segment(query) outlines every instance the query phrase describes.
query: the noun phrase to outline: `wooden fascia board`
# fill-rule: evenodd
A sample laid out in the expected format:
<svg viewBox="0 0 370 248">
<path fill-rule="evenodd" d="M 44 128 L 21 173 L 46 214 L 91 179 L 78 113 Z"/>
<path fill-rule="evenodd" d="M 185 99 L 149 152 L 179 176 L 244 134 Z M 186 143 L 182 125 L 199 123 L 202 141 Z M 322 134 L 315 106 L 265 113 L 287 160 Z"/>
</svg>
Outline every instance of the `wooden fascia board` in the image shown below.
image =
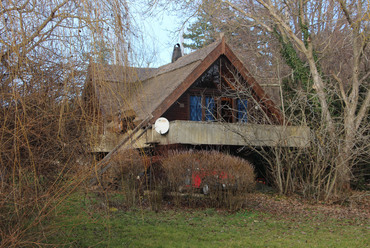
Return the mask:
<svg viewBox="0 0 370 248">
<path fill-rule="evenodd" d="M 272 115 L 274 115 L 279 123 L 282 124 L 284 123 L 284 119 L 280 111 L 276 106 L 274 103 L 268 96 L 261 87 L 252 76 L 249 72 L 244 66 L 243 64 L 232 51 L 229 46 L 225 43 L 225 55 L 246 81 L 252 88 L 252 89 L 257 95 L 259 99 L 260 97 L 261 102 L 265 105 Z"/>
<path fill-rule="evenodd" d="M 151 121 L 152 123 L 164 113 L 190 86 L 209 68 L 223 53 L 222 50 L 225 43 L 221 41 L 213 51 L 209 53 L 206 57 L 185 79 L 167 98 L 161 103 L 157 109 L 152 112 L 153 117 Z"/>
</svg>

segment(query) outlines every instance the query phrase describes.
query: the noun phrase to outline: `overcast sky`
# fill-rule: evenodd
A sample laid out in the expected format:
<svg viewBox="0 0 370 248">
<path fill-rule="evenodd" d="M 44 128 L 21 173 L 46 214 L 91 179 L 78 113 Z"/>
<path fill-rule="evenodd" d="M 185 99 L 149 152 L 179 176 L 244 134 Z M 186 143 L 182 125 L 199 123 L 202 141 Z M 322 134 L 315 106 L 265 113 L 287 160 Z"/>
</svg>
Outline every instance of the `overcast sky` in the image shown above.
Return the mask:
<svg viewBox="0 0 370 248">
<path fill-rule="evenodd" d="M 137 61 L 137 65 L 143 66 L 158 67 L 171 62 L 173 48 L 175 44 L 180 43 L 181 24 L 182 24 L 181 20 L 173 14 L 168 12 L 149 17 L 134 13 L 134 21 L 136 26 L 143 31 L 143 39 L 144 47 L 142 44 L 134 46 L 134 50 L 141 54 L 136 54 Z M 138 14 L 141 10 L 136 10 Z"/>
</svg>

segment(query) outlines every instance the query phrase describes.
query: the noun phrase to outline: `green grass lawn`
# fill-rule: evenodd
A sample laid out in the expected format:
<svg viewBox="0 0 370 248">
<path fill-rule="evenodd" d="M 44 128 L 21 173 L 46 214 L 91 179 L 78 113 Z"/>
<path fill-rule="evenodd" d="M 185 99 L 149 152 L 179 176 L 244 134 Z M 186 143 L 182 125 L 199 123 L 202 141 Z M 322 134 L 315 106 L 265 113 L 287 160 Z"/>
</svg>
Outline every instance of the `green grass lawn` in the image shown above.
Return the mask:
<svg viewBox="0 0 370 248">
<path fill-rule="evenodd" d="M 91 196 L 87 198 L 75 193 L 58 212 L 53 223 L 58 232 L 49 242 L 55 244 L 62 244 L 66 247 L 369 247 L 370 243 L 369 236 L 369 227 L 365 221 L 360 221 L 344 219 L 331 219 L 323 215 L 317 214 L 294 217 L 288 217 L 276 216 L 266 213 L 245 210 L 233 213 L 212 209 L 168 209 L 156 213 L 148 209 L 125 210 L 119 206 L 119 196 L 116 195 L 114 207 L 107 205 L 104 200 Z"/>
</svg>

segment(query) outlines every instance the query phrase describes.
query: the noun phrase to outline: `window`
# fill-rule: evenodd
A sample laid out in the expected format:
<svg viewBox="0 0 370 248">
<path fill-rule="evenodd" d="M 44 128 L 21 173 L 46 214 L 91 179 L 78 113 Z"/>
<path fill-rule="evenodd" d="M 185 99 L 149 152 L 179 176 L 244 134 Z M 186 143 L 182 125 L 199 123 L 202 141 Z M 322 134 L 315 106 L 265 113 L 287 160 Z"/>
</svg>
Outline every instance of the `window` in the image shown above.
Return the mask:
<svg viewBox="0 0 370 248">
<path fill-rule="evenodd" d="M 212 121 L 216 120 L 216 106 L 214 98 L 209 96 L 203 98 L 202 96 L 190 96 L 190 120 L 195 121 L 201 121 L 203 120 L 208 121 Z"/>
<path fill-rule="evenodd" d="M 247 100 L 245 100 L 237 99 L 237 101 L 238 115 L 237 113 L 238 122 L 246 123 L 247 121 Z"/>
<path fill-rule="evenodd" d="M 248 118 L 247 103 L 247 99 L 235 99 L 227 97 L 223 97 L 215 98 L 211 96 L 202 96 L 190 95 L 190 121 L 215 121 L 217 120 L 230 123 L 237 122 L 243 123 L 247 123 Z"/>
<path fill-rule="evenodd" d="M 234 118 L 233 117 L 234 110 L 233 107 L 233 98 L 223 97 L 220 99 L 220 119 L 225 122 L 232 123 Z"/>
<path fill-rule="evenodd" d="M 205 120 L 208 121 L 214 121 L 216 116 L 215 111 L 215 103 L 214 98 L 210 97 L 205 97 L 205 107 L 206 105 Z"/>
<path fill-rule="evenodd" d="M 202 97 L 200 96 L 190 96 L 190 120 L 195 121 L 201 121 L 202 119 Z"/>
</svg>

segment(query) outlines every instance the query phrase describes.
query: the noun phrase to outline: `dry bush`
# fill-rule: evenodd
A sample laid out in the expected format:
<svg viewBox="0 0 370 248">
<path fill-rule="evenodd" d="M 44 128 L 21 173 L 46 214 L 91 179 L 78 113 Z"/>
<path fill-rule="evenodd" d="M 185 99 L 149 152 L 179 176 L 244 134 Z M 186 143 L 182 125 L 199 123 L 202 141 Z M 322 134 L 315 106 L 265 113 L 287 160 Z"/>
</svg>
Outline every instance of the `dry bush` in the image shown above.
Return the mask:
<svg viewBox="0 0 370 248">
<path fill-rule="evenodd" d="M 264 86 L 280 86 L 280 96 L 286 123 L 308 126 L 312 129 L 311 143 L 313 147 L 305 150 L 287 149 L 278 147 L 272 151 L 273 155 L 263 152 L 268 157 L 272 170 L 273 179 L 280 193 L 300 192 L 306 197 L 323 200 L 345 196 L 350 192 L 350 184 L 366 184 L 366 172 L 357 173 L 358 166 L 368 166 L 369 143 L 370 76 L 369 69 L 370 39 L 368 25 L 368 1 L 334 1 L 326 0 L 314 1 L 201 1 L 195 5 L 178 4 L 179 8 L 193 8 L 197 10 L 197 20 L 189 26 L 188 33 L 183 36 L 196 47 L 210 43 L 220 31 L 225 33 L 229 44 L 244 62 L 253 77 Z M 291 113 L 298 121 L 291 120 Z"/>
<path fill-rule="evenodd" d="M 106 193 L 113 192 L 119 192 L 123 194 L 124 198 L 123 204 L 128 208 L 133 207 L 142 206 L 143 204 L 148 205 L 154 210 L 157 211 L 161 208 L 164 195 L 163 196 L 164 191 L 162 189 L 165 185 L 166 176 L 164 174 L 157 157 L 151 157 L 134 149 L 128 149 L 116 153 L 109 162 L 109 168 L 102 173 L 97 181 L 99 185 L 103 188 Z M 106 164 L 100 165 L 104 168 Z"/>
<path fill-rule="evenodd" d="M 128 180 L 134 182 L 137 178 L 138 175 L 146 170 L 145 161 L 145 157 L 141 156 L 137 150 L 131 149 L 130 150 L 126 150 L 119 153 L 113 157 L 111 162 L 111 166 L 102 176 L 102 184 L 107 187 L 114 189 L 121 188 L 123 182 Z"/>
<path fill-rule="evenodd" d="M 145 187 L 147 180 L 146 179 L 148 168 L 148 164 L 149 160 L 145 155 L 141 155 L 139 151 L 132 149 L 128 150 L 125 150 L 116 154 L 112 159 L 110 163 L 111 167 L 103 173 L 100 179 L 100 183 L 104 189 L 110 191 L 117 190 L 122 192 L 125 198 L 125 202 L 130 206 L 138 204 L 139 197 L 142 193 L 142 189 Z"/>
<path fill-rule="evenodd" d="M 226 207 L 233 210 L 241 207 L 244 199 L 244 194 L 253 190 L 255 185 L 254 167 L 248 162 L 240 158 L 214 151 L 202 151 L 200 152 L 174 152 L 163 160 L 163 169 L 166 174 L 167 180 L 166 189 L 174 195 L 175 203 L 182 203 L 185 195 L 189 204 L 205 204 L 210 207 Z M 199 193 L 206 194 L 203 198 Z M 188 194 L 181 194 L 181 192 L 186 193 Z"/>
<path fill-rule="evenodd" d="M 93 135 L 85 134 L 86 126 L 91 125 L 91 116 L 87 116 L 81 100 L 82 86 L 86 77 L 86 63 L 90 57 L 93 61 L 101 61 L 103 47 L 102 40 L 110 41 L 115 40 L 109 47 L 118 56 L 122 55 L 124 39 L 129 38 L 122 33 L 127 32 L 127 10 L 122 1 L 88 1 L 82 0 L 74 1 L 38 0 L 36 1 L 1 1 L 0 24 L 0 111 L 0 247 L 36 247 L 45 246 L 44 242 L 58 230 L 50 224 L 56 209 L 92 172 L 87 171 L 87 167 L 92 167 L 94 163 L 89 163 L 90 147 Z M 105 61 L 109 61 L 108 54 Z"/>
<path fill-rule="evenodd" d="M 80 173 L 81 165 L 75 161 L 84 159 L 86 147 L 81 141 L 82 137 L 81 126 L 81 112 L 78 106 L 71 107 L 61 117 L 60 113 L 63 105 L 51 102 L 49 97 L 18 98 L 17 104 L 3 107 L 0 112 L 0 121 L 5 124 L 0 128 L 0 160 L 1 164 L 0 179 L 0 247 L 30 247 L 33 242 L 42 243 L 48 234 L 43 227 L 44 223 L 51 219 L 54 208 L 84 180 L 84 174 Z"/>
</svg>

